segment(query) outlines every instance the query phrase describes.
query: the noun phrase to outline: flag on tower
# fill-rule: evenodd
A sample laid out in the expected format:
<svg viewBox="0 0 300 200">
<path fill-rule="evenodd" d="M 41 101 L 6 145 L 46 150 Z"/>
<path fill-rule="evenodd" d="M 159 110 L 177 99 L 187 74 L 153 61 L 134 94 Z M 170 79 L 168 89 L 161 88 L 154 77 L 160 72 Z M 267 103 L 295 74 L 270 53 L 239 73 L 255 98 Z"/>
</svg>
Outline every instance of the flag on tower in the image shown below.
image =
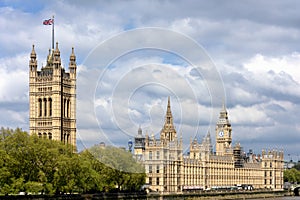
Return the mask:
<svg viewBox="0 0 300 200">
<path fill-rule="evenodd" d="M 43 25 L 52 25 L 54 21 L 53 19 L 48 19 L 43 21 Z"/>
</svg>

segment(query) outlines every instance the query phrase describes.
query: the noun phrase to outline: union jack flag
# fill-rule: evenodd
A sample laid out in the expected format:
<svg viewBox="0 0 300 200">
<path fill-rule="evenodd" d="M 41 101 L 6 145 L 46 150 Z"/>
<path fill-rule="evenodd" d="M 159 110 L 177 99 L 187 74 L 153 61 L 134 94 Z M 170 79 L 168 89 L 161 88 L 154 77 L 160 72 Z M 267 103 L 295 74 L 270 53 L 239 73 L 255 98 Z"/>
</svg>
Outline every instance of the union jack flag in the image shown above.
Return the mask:
<svg viewBox="0 0 300 200">
<path fill-rule="evenodd" d="M 53 19 L 48 19 L 43 21 L 43 25 L 51 25 L 55 22 L 54 21 Z"/>
</svg>

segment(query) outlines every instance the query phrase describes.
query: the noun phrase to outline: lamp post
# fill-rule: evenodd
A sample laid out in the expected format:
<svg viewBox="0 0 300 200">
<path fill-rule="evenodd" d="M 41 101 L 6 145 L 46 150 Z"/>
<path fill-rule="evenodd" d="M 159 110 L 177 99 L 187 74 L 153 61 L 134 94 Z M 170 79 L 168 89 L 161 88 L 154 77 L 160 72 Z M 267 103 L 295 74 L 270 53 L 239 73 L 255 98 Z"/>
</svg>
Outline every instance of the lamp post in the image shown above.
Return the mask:
<svg viewBox="0 0 300 200">
<path fill-rule="evenodd" d="M 129 139 L 128 144 L 130 154 L 132 151 L 133 141 L 132 143 L 131 139 Z"/>
</svg>

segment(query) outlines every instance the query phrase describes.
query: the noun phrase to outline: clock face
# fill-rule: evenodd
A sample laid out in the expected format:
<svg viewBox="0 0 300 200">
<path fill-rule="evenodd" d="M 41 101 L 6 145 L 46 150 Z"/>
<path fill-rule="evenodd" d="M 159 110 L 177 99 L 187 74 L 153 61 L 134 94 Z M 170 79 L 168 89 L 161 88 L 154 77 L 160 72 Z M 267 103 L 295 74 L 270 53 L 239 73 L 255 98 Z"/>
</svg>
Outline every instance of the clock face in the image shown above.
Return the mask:
<svg viewBox="0 0 300 200">
<path fill-rule="evenodd" d="M 220 137 L 223 137 L 224 136 L 224 132 L 222 131 L 220 131 L 219 134 Z"/>
</svg>

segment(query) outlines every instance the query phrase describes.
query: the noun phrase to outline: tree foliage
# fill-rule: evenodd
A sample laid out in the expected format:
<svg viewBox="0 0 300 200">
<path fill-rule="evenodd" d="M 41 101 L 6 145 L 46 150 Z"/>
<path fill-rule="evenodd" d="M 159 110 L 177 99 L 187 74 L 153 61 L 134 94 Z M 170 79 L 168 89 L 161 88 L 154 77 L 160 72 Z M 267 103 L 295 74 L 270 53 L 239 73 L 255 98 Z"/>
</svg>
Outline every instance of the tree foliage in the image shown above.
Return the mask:
<svg viewBox="0 0 300 200">
<path fill-rule="evenodd" d="M 20 192 L 24 192 L 32 194 L 51 194 L 72 193 L 76 192 L 80 193 L 112 191 L 116 189 L 120 190 L 139 190 L 144 183 L 145 179 L 145 174 L 142 169 L 143 167 L 134 161 L 131 154 L 123 150 L 109 146 L 102 150 L 99 146 L 95 146 L 78 154 L 73 152 L 73 147 L 69 145 L 65 145 L 60 142 L 47 139 L 38 138 L 37 136 L 30 136 L 25 132 L 20 129 L 13 130 L 1 128 L 0 131 L 0 194 L 16 194 Z M 131 169 L 138 169 L 140 173 L 132 173 L 122 170 L 126 168 Z M 105 162 L 99 158 L 106 158 Z"/>
<path fill-rule="evenodd" d="M 300 171 L 298 170 L 296 169 L 298 168 L 293 167 L 293 168 L 285 170 L 284 173 L 284 180 L 285 182 L 296 183 L 300 183 Z"/>
</svg>

